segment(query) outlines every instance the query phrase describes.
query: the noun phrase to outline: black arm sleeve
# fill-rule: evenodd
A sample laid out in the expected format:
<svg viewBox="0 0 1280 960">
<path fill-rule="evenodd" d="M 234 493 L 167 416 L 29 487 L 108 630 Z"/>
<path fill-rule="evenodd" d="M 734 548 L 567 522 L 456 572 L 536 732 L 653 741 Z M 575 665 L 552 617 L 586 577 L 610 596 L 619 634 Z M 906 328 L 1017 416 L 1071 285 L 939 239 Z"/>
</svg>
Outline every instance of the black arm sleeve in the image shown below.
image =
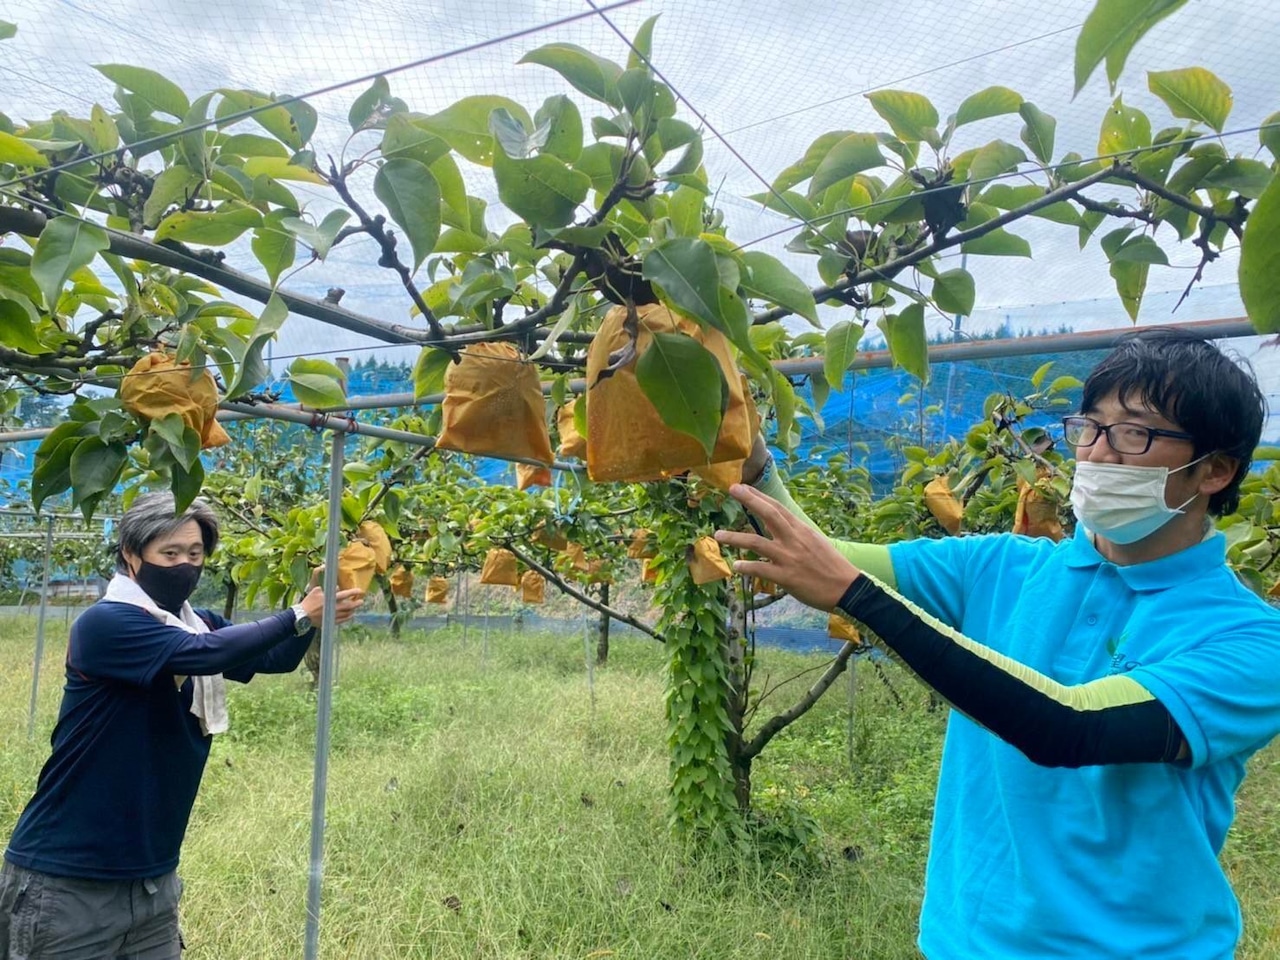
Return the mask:
<svg viewBox="0 0 1280 960">
<path fill-rule="evenodd" d="M 261 620 L 250 623 L 226 626 L 203 634 L 187 633 L 176 628 L 162 628 L 176 631 L 180 634 L 163 666 L 166 671 L 173 674 L 210 675 L 229 672 L 261 655 L 282 642 L 294 637 L 295 615 L 291 608 Z"/>
<path fill-rule="evenodd" d="M 837 606 L 840 612 L 866 625 L 901 662 L 961 712 L 1019 750 L 1038 765 L 1061 767 L 1175 761 L 1183 744 L 1183 735 L 1169 712 L 1150 692 L 1128 676 L 1117 675 L 1074 686 L 1063 685 L 954 631 L 864 574 L 852 583 Z"/>
</svg>

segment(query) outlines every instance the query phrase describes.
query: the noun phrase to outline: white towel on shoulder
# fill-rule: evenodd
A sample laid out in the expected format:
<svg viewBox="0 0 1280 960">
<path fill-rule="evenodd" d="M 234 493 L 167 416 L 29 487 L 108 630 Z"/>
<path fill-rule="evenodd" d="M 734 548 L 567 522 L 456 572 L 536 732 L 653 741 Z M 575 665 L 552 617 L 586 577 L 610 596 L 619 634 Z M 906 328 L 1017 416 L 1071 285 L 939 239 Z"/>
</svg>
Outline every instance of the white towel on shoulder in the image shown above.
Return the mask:
<svg viewBox="0 0 1280 960">
<path fill-rule="evenodd" d="M 140 585 L 127 576 L 117 572 L 108 585 L 102 601 L 126 603 L 141 607 L 161 622 L 198 634 L 209 633 L 208 625 L 198 617 L 188 602 L 184 602 L 178 617 L 158 607 Z M 208 735 L 226 732 L 229 728 L 225 678 L 220 674 L 208 676 L 193 676 L 193 699 L 191 711 L 200 721 L 202 733 Z M 175 681 L 180 687 L 184 678 L 175 676 Z"/>
</svg>

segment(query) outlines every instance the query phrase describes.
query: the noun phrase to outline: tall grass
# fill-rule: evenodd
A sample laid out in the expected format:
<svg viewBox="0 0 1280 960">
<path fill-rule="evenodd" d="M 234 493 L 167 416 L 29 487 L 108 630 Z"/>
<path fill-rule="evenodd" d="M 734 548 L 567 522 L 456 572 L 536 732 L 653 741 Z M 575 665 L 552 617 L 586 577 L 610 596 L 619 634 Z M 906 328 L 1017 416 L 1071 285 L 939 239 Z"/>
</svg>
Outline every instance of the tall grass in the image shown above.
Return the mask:
<svg viewBox="0 0 1280 960">
<path fill-rule="evenodd" d="M 843 680 L 809 715 L 773 741 L 753 775 L 760 808 L 781 815 L 805 810 L 822 826 L 819 856 L 787 860 L 770 847 L 728 863 L 693 859 L 667 832 L 661 648 L 649 640 L 616 639 L 608 667 L 595 670 L 595 704 L 588 693 L 581 636 L 491 635 L 486 657 L 474 628 L 465 647 L 452 629 L 393 642 L 355 630 L 345 634 L 333 725 L 321 945 L 326 958 L 800 958 L 915 958 L 914 938 L 943 714 L 930 712 L 926 695 L 890 666 L 885 675 L 894 691 L 866 663 L 859 665 L 852 725 Z M 183 851 L 184 930 L 192 959 L 301 957 L 314 743 L 314 701 L 301 674 L 232 686 L 232 732 L 217 739 Z M 34 743 L 25 734 L 32 622 L 0 620 L 0 827 L 6 834 L 31 792 L 57 709 L 66 629 L 52 625 Z M 1258 756 L 1225 857 L 1243 901 L 1249 933 L 1244 958 L 1280 957 L 1280 816 L 1280 750 Z M 816 663 L 808 658 L 764 650 L 759 669 L 780 680 Z M 771 701 L 781 707 L 798 691 L 783 688 Z"/>
</svg>

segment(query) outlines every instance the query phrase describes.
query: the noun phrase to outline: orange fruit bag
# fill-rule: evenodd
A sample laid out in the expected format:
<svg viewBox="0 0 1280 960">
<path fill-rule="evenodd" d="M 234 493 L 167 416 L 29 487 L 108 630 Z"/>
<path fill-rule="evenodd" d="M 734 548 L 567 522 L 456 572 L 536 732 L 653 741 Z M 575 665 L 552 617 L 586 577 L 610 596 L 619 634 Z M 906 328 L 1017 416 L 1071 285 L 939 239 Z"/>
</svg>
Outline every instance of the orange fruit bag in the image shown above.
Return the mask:
<svg viewBox="0 0 1280 960">
<path fill-rule="evenodd" d="M 172 413 L 179 413 L 187 425 L 200 435 L 202 450 L 230 443 L 230 438 L 215 419 L 219 402 L 218 388 L 210 370 L 192 371 L 189 361 L 177 363 L 167 354 L 155 352 L 143 356 L 124 376 L 120 390 L 120 398 L 126 410 L 148 420 L 158 419 Z"/>
<path fill-rule="evenodd" d="M 442 404 L 442 430 L 437 442 L 438 447 L 477 455 L 527 459 L 549 464 L 554 460 L 545 415 L 545 404 L 536 365 L 522 359 L 517 348 L 508 342 L 472 344 L 462 351 L 460 363 L 449 365 L 445 375 L 445 398 Z"/>
</svg>

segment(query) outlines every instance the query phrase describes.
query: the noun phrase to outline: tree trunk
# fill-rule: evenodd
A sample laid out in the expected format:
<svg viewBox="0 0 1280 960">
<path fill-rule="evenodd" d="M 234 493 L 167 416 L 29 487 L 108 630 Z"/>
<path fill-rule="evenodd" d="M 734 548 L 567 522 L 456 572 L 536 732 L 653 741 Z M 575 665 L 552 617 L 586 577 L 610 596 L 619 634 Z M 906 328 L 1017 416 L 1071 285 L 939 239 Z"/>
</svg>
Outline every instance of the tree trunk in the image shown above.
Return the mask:
<svg viewBox="0 0 1280 960">
<path fill-rule="evenodd" d="M 235 608 L 238 592 L 238 586 L 229 576 L 225 581 L 226 591 L 223 614 L 224 618 L 231 621 L 234 617 Z"/>
<path fill-rule="evenodd" d="M 748 677 L 746 667 L 745 646 L 747 606 L 735 583 L 730 580 L 724 650 L 730 681 L 727 709 L 732 725 L 727 734 L 727 750 L 733 774 L 735 799 L 739 810 L 745 815 L 751 809 L 751 758 L 745 756 L 744 719 L 748 703 Z"/>
<path fill-rule="evenodd" d="M 597 665 L 603 666 L 607 664 L 609 652 L 611 617 L 606 613 L 600 612 L 597 628 L 597 648 L 596 659 Z M 599 589 L 599 598 L 602 604 L 608 606 L 610 599 L 609 583 L 601 583 Z"/>
<path fill-rule="evenodd" d="M 399 615 L 399 610 L 396 597 L 388 590 L 385 594 L 387 600 L 390 617 L 390 635 L 393 640 L 399 640 L 401 635 L 402 618 Z"/>
</svg>

